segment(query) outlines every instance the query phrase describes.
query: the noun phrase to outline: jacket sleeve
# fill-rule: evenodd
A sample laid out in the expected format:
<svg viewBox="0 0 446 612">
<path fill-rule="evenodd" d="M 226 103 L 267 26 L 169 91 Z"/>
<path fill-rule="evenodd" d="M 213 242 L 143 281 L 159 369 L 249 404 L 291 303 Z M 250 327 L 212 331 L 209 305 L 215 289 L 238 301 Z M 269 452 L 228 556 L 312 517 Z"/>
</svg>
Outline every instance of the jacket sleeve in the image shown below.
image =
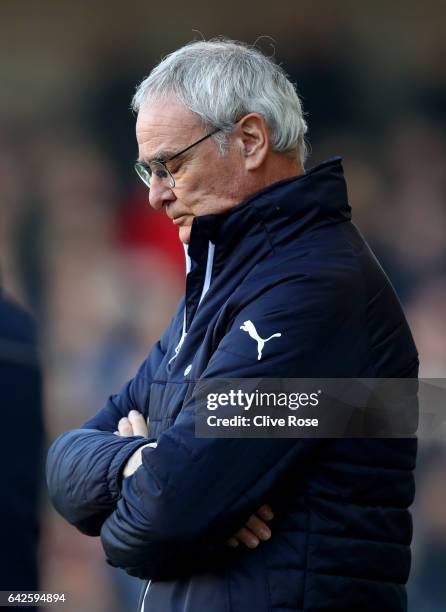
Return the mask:
<svg viewBox="0 0 446 612">
<path fill-rule="evenodd" d="M 151 381 L 165 354 L 170 330 L 170 326 L 161 340 L 154 347 L 134 378 L 123 387 L 120 393 L 111 396 L 103 409 L 79 429 L 72 430 L 59 436 L 51 446 L 48 453 L 46 470 L 49 495 L 57 511 L 68 521 L 84 533 L 93 536 L 99 535 L 102 523 L 115 507 L 120 494 L 122 471 L 130 455 L 140 446 L 147 443 L 147 439 L 140 436 L 120 437 L 113 434 L 121 417 L 127 416 L 130 410 L 135 409 L 147 416 L 147 408 Z"/>
<path fill-rule="evenodd" d="M 109 563 L 141 578 L 172 578 L 182 574 L 188 562 L 185 551 L 189 550 L 199 557 L 200 547 L 209 554 L 223 552 L 226 539 L 243 525 L 252 513 L 268 500 L 274 509 L 273 490 L 289 477 L 290 486 L 299 486 L 299 475 L 323 442 L 316 439 L 244 439 L 200 438 L 195 436 L 196 398 L 193 394 L 180 413 L 174 425 L 160 436 L 157 448 L 147 448 L 142 452 L 143 462 L 134 475 L 123 482 L 122 496 L 113 512 L 104 523 L 101 532 L 102 543 Z M 320 293 L 324 289 L 303 279 L 287 287 L 274 289 L 239 311 L 212 357 L 203 376 L 207 378 L 308 377 L 322 376 L 324 350 L 330 351 L 330 346 L 349 318 L 332 304 L 337 298 L 336 288 L 322 300 Z M 281 337 L 265 346 L 263 358 L 258 359 L 256 342 L 239 328 L 248 320 L 254 321 L 263 339 L 280 331 Z"/>
</svg>

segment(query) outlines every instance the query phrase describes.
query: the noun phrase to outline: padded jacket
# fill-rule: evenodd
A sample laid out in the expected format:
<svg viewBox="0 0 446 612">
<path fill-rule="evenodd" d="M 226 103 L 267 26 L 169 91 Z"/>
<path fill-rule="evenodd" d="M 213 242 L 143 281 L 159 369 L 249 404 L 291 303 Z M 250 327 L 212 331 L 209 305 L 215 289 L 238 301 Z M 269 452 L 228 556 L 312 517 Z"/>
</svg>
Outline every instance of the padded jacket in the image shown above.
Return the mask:
<svg viewBox="0 0 446 612">
<path fill-rule="evenodd" d="M 205 378 L 344 378 L 417 377 L 418 355 L 395 291 L 353 222 L 340 158 L 333 158 L 299 176 L 275 183 L 224 214 L 194 218 L 187 255 L 186 291 L 167 331 L 151 351 L 134 378 L 109 399 L 105 407 L 81 428 L 64 433 L 51 446 L 46 464 L 49 493 L 58 512 L 87 535 L 100 536 L 108 563 L 145 580 L 141 608 L 150 612 L 335 612 L 402 612 L 407 609 L 405 586 L 410 568 L 411 518 L 408 509 L 414 498 L 415 439 L 225 439 L 195 437 L 196 382 Z M 224 542 L 264 503 L 269 503 L 276 515 L 271 522 L 272 537 L 254 549 L 228 547 Z M 147 440 L 140 437 L 121 438 L 113 435 L 119 419 L 135 408 L 149 418 L 149 438 L 159 443 L 142 451 L 142 464 L 132 476 L 122 480 L 122 470 L 129 456 Z M 255 341 L 241 327 L 249 319 L 264 339 L 279 331 L 282 336 L 266 344 L 259 360 Z"/>
</svg>

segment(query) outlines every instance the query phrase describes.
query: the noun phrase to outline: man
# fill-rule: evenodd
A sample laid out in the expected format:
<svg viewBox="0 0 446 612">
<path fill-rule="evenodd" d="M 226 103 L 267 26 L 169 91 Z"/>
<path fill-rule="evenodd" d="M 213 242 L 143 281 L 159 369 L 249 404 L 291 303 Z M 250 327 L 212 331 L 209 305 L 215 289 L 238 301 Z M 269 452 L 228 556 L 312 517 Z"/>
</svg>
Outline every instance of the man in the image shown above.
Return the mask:
<svg viewBox="0 0 446 612">
<path fill-rule="evenodd" d="M 418 360 L 416 349 L 399 303 L 386 277 L 352 222 L 340 158 L 333 159 L 304 172 L 306 126 L 298 96 L 281 69 L 255 49 L 232 41 L 193 42 L 165 58 L 140 85 L 134 99 L 139 158 L 135 168 L 149 188 L 149 205 L 171 217 L 185 246 L 187 265 L 186 290 L 171 323 L 132 381 L 81 429 L 65 433 L 51 447 L 48 460 L 48 487 L 56 508 L 84 533 L 101 537 L 108 563 L 146 580 L 140 609 L 160 612 L 320 611 L 324 610 L 400 612 L 406 609 L 405 585 L 410 565 L 411 522 L 407 509 L 414 497 L 415 440 L 224 439 L 196 437 L 193 419 L 200 400 L 194 394 L 195 382 L 217 378 L 417 377 Z"/>
</svg>

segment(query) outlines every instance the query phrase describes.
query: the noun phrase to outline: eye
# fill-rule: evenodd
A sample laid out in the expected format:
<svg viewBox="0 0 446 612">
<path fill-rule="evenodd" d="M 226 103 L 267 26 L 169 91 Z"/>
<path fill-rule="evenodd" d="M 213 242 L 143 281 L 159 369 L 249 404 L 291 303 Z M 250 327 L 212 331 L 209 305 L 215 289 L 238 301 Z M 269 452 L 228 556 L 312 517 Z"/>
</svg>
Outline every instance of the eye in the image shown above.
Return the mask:
<svg viewBox="0 0 446 612">
<path fill-rule="evenodd" d="M 157 167 L 153 172 L 157 177 L 162 179 L 167 177 L 168 175 L 167 171 L 163 168 L 158 166 Z"/>
</svg>

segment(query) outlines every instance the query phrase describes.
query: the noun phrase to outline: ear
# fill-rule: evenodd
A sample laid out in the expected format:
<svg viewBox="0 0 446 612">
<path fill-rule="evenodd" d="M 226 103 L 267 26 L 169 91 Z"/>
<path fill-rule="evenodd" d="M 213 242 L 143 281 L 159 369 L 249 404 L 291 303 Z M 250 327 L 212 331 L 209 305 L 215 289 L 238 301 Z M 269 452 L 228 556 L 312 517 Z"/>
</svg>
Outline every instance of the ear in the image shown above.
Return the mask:
<svg viewBox="0 0 446 612">
<path fill-rule="evenodd" d="M 245 170 L 254 170 L 258 168 L 264 163 L 270 148 L 270 142 L 269 131 L 263 116 L 257 113 L 249 113 L 239 121 L 236 137 L 239 142 L 240 149 L 244 158 Z"/>
</svg>

